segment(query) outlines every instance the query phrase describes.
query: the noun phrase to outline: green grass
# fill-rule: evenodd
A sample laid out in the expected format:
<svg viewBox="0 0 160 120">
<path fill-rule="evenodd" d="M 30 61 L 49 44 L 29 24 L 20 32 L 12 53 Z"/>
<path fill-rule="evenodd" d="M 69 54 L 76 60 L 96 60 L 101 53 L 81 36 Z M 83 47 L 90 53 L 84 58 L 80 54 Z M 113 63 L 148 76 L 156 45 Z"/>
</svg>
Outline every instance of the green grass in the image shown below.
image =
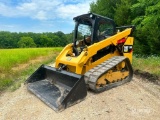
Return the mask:
<svg viewBox="0 0 160 120">
<path fill-rule="evenodd" d="M 133 58 L 133 67 L 135 70 L 138 69 L 142 71 L 148 72 L 159 77 L 160 77 L 160 56 L 156 56 L 154 55 L 146 57 L 145 55 L 145 57 L 138 55 L 134 55 Z"/>
<path fill-rule="evenodd" d="M 18 88 L 21 84 L 42 64 L 46 64 L 50 63 L 54 61 L 57 55 L 57 54 L 63 49 L 59 47 L 57 48 L 34 48 L 16 49 L 0 49 L 0 93 L 7 88 L 11 88 L 11 90 L 14 90 Z M 151 56 L 145 57 L 138 55 L 134 55 L 133 58 L 133 66 L 134 70 L 139 69 L 139 70 L 148 72 L 154 75 L 156 75 L 160 77 L 160 56 Z M 30 64 L 29 67 L 26 68 L 19 71 L 14 72 L 12 69 L 14 67 L 18 66 L 19 64 L 23 64 L 28 63 L 28 61 L 35 59 L 40 56 L 47 56 L 44 58 L 49 58 L 41 61 L 41 62 L 34 64 Z"/>
<path fill-rule="evenodd" d="M 27 67 L 29 68 L 23 70 L 20 74 L 16 75 L 16 76 L 20 76 L 18 78 L 16 77 L 14 78 L 16 79 L 9 79 L 12 80 L 10 85 L 8 87 L 9 89 L 7 90 L 13 91 L 20 87 L 22 83 L 24 83 L 27 79 L 27 78 L 33 74 L 36 70 L 37 69 L 43 64 L 50 64 L 52 61 L 53 63 L 56 57 L 56 56 L 55 54 L 52 58 L 45 61 L 43 61 L 39 63 L 30 65 L 30 67 Z M 14 82 L 12 81 L 14 80 Z"/>
<path fill-rule="evenodd" d="M 54 52 L 55 51 L 61 51 L 61 48 L 27 48 L 23 49 L 0 49 L 0 57 L 1 55 L 0 62 L 0 72 L 2 72 L 10 70 L 10 69 L 18 64 L 25 63 L 30 60 L 35 58 L 39 56 L 45 56 L 50 54 Z"/>
<path fill-rule="evenodd" d="M 21 83 L 25 81 L 29 76 L 27 75 L 31 75 L 41 64 L 46 64 L 54 61 L 57 55 L 62 49 L 61 47 L 57 47 L 55 48 L 33 48 L 15 49 L 0 49 L 0 86 L 0 92 L 11 86 L 13 90 L 18 87 L 19 87 Z M 38 59 L 36 58 L 41 57 L 39 56 L 46 58 L 41 60 L 41 61 L 34 64 L 31 64 L 25 68 L 15 71 L 11 68 L 16 67 L 19 65 L 22 65 L 27 63 L 31 60 Z"/>
</svg>

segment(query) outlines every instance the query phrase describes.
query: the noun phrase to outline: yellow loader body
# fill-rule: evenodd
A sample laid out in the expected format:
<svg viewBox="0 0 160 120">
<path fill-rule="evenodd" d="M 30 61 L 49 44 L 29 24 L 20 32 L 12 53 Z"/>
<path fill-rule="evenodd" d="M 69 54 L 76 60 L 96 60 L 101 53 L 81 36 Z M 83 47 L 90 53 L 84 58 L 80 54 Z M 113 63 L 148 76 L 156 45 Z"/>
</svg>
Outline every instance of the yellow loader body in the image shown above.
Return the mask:
<svg viewBox="0 0 160 120">
<path fill-rule="evenodd" d="M 134 26 L 127 26 L 117 27 L 112 19 L 105 17 L 92 13 L 81 15 L 74 18 L 76 24 L 75 25 L 73 43 L 67 44 L 57 57 L 55 63 L 55 67 L 52 67 L 44 65 L 40 66 L 26 81 L 29 92 L 30 91 L 33 93 L 45 103 L 49 106 L 56 111 L 60 111 L 81 101 L 84 100 L 87 94 L 87 89 L 91 89 L 95 92 L 101 92 L 123 84 L 130 81 L 133 76 L 133 72 L 131 64 L 132 62 L 133 44 L 134 38 L 132 37 L 132 33 L 134 29 Z"/>
</svg>

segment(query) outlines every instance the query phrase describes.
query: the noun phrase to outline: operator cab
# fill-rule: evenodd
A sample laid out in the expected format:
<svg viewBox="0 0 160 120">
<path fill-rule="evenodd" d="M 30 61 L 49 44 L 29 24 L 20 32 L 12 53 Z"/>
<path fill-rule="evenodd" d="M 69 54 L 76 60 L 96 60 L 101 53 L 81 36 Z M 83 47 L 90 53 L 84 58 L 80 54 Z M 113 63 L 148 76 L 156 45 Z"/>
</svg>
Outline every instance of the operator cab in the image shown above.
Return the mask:
<svg viewBox="0 0 160 120">
<path fill-rule="evenodd" d="M 84 14 L 73 18 L 73 19 L 75 22 L 74 38 L 73 41 L 73 50 L 76 56 L 79 54 L 79 53 L 77 49 L 79 46 L 82 51 L 86 45 L 88 46 L 95 43 L 100 41 L 113 35 L 116 33 L 116 27 L 114 21 L 112 19 L 105 17 L 92 13 L 87 13 L 89 14 Z"/>
</svg>

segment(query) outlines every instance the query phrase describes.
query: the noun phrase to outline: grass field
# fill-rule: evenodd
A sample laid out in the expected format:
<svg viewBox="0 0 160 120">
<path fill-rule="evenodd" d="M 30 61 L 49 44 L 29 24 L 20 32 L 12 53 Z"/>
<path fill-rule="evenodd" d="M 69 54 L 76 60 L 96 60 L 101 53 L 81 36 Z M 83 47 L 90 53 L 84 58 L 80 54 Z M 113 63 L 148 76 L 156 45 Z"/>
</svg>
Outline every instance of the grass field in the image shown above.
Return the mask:
<svg viewBox="0 0 160 120">
<path fill-rule="evenodd" d="M 160 77 L 160 56 L 156 56 L 154 55 L 146 57 L 145 55 L 145 57 L 138 55 L 134 55 L 133 58 L 133 68 L 136 69 L 143 71 L 148 72 L 159 77 Z"/>
<path fill-rule="evenodd" d="M 10 69 L 18 64 L 25 63 L 30 60 L 35 58 L 39 56 L 46 56 L 53 53 L 54 52 L 61 51 L 61 48 L 28 48 L 28 49 L 26 48 L 24 49 L 0 49 L 0 57 L 1 55 L 0 62 L 0 72 L 4 72 L 10 70 Z"/>
<path fill-rule="evenodd" d="M 15 49 L 0 49 L 0 91 L 1 91 L 7 88 L 12 85 L 13 89 L 15 89 L 20 86 L 20 84 L 26 80 L 29 75 L 30 75 L 42 64 L 46 64 L 54 61 L 56 57 L 62 49 L 63 48 L 58 47 L 56 48 L 35 48 Z M 134 55 L 133 58 L 133 66 L 134 70 L 139 69 L 137 70 L 145 71 L 158 76 L 160 77 L 160 56 L 153 56 L 143 57 L 139 55 Z M 39 58 L 37 57 L 42 57 L 38 62 L 36 61 L 34 63 L 30 63 L 31 60 L 36 60 Z M 15 68 L 17 69 L 12 69 Z"/>
<path fill-rule="evenodd" d="M 0 49 L 0 91 L 3 90 L 15 82 L 19 80 L 19 77 L 24 76 L 27 74 L 30 74 L 42 64 L 46 64 L 50 62 L 53 62 L 58 53 L 63 49 L 59 47 L 55 47 L 57 48 L 34 48 L 16 49 Z M 33 63 L 29 63 L 31 64 L 27 65 L 29 62 L 29 61 L 37 59 L 38 57 L 42 57 L 41 58 L 38 62 L 36 60 L 33 65 Z M 16 68 L 16 70 L 13 70 L 13 68 Z M 26 79 L 25 77 L 24 79 Z"/>
</svg>

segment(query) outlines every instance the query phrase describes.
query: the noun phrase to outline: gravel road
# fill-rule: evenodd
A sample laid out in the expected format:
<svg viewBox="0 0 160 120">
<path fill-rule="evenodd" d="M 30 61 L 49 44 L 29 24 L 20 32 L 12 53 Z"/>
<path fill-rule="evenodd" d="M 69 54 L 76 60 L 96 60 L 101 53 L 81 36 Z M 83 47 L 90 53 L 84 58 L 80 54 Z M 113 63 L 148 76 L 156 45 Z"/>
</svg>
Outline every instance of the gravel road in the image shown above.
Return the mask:
<svg viewBox="0 0 160 120">
<path fill-rule="evenodd" d="M 98 94 L 94 94 L 93 92 L 88 92 L 86 99 L 82 102 L 66 109 L 64 111 L 57 113 L 50 108 L 35 96 L 31 93 L 27 91 L 26 86 L 22 85 L 19 89 L 13 92 L 6 92 L 0 96 L 0 120 L 56 120 L 95 120 L 99 119 L 104 120 L 136 120 L 160 120 L 160 86 L 154 84 L 143 80 L 134 76 L 133 80 L 129 83 L 123 85 L 109 90 Z"/>
</svg>

